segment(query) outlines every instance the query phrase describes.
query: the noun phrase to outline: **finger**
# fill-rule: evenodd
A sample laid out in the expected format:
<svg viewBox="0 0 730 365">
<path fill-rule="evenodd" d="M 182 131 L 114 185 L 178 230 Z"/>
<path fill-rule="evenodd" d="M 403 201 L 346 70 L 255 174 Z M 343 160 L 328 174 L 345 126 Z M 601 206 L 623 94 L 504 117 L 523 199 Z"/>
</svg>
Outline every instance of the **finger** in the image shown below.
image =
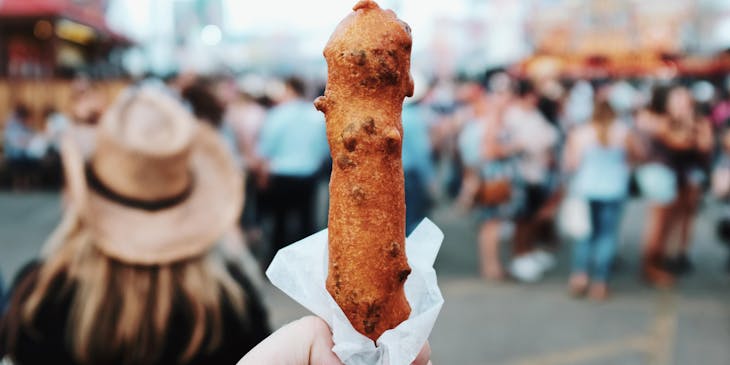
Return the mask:
<svg viewBox="0 0 730 365">
<path fill-rule="evenodd" d="M 309 364 L 315 365 L 343 365 L 339 359 L 332 351 L 330 346 L 322 346 L 315 344 L 312 349 L 311 356 Z"/>
<path fill-rule="evenodd" d="M 343 365 L 339 359 L 332 351 L 333 346 L 334 346 L 331 332 L 326 322 L 317 317 L 309 317 L 310 325 L 314 340 L 310 349 L 310 355 L 309 364 L 324 365 Z"/>
<path fill-rule="evenodd" d="M 269 336 L 247 353 L 238 363 L 238 365 L 277 364 L 307 364 L 309 357 L 309 344 L 312 339 L 308 337 L 307 328 L 306 324 L 301 320 L 297 320 L 284 326 Z M 282 351 L 283 347 L 287 351 Z"/>
<path fill-rule="evenodd" d="M 416 358 L 413 362 L 412 365 L 428 365 L 430 362 L 430 358 L 431 352 L 430 343 L 427 341 L 424 345 Z"/>
</svg>

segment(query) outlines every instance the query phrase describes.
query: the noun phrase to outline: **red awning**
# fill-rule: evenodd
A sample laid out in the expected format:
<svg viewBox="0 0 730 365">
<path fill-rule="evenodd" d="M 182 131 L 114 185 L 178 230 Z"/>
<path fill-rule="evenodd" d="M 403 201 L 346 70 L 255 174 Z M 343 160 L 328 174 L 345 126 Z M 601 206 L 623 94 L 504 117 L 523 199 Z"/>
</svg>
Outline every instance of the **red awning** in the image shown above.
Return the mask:
<svg viewBox="0 0 730 365">
<path fill-rule="evenodd" d="M 57 14 L 64 9 L 68 2 L 65 0 L 0 0 L 0 16 L 5 17 L 21 17 L 40 16 Z"/>
<path fill-rule="evenodd" d="M 129 39 L 109 28 L 105 19 L 103 1 L 95 0 L 78 1 L 70 0 L 0 0 L 0 19 L 5 18 L 40 17 L 57 17 L 69 19 L 96 29 L 100 33 L 108 36 L 117 43 L 130 44 L 132 43 Z"/>
</svg>

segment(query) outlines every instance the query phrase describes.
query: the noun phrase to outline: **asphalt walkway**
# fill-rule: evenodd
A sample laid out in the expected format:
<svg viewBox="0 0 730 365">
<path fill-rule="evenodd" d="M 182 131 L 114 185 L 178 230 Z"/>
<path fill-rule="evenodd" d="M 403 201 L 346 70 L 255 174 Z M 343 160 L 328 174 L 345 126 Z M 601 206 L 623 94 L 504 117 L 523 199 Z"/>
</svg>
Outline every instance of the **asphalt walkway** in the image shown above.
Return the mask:
<svg viewBox="0 0 730 365">
<path fill-rule="evenodd" d="M 610 301 L 599 304 L 570 298 L 566 292 L 569 252 L 567 244 L 558 254 L 559 266 L 539 284 L 489 283 L 478 278 L 474 221 L 467 217 L 455 215 L 447 206 L 441 206 L 431 217 L 442 229 L 446 237 L 436 263 L 440 284 L 446 302 L 431 337 L 434 364 L 482 365 L 565 365 L 569 364 L 730 365 L 730 277 L 721 270 L 727 253 L 716 241 L 713 231 L 717 208 L 707 205 L 698 221 L 692 254 L 697 270 L 672 290 L 660 291 L 646 287 L 638 279 L 638 245 L 646 211 L 641 204 L 633 203 L 627 207 L 624 221 L 618 271 L 613 281 L 613 295 Z M 35 255 L 60 216 L 59 195 L 50 193 L 16 194 L 4 193 L 0 195 L 0 270 L 7 281 L 22 264 Z M 278 326 L 306 314 L 305 310 L 269 285 L 265 293 L 273 324 Z"/>
</svg>

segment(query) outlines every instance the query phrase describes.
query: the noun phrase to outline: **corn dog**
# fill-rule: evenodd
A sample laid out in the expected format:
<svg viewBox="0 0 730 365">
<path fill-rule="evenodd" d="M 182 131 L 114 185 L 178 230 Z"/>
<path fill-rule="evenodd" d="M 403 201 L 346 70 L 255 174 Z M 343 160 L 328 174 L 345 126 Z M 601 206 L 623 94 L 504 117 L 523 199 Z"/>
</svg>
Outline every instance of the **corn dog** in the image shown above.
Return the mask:
<svg viewBox="0 0 730 365">
<path fill-rule="evenodd" d="M 411 309 L 406 299 L 403 287 L 410 270 L 405 253 L 405 220 L 404 177 L 401 158 L 402 132 L 401 114 L 403 99 L 414 92 L 410 71 L 411 36 L 409 26 L 398 19 L 391 10 L 383 10 L 372 0 L 364 0 L 357 3 L 350 14 L 336 28 L 324 50 L 324 56 L 328 65 L 328 79 L 325 93 L 315 101 L 316 108 L 325 114 L 328 138 L 333 164 L 330 186 L 329 233 L 329 255 L 327 289 L 342 309 L 356 330 L 373 340 L 408 318 Z"/>
</svg>

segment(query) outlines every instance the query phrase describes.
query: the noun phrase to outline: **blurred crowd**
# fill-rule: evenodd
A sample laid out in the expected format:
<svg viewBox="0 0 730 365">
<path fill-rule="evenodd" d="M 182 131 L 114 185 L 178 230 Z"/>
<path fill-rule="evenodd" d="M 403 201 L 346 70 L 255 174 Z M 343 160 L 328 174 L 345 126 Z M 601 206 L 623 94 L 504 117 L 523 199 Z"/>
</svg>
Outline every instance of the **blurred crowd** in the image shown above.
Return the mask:
<svg viewBox="0 0 730 365">
<path fill-rule="evenodd" d="M 269 222 L 266 249 L 256 251 L 266 263 L 279 248 L 318 229 L 316 219 L 317 193 L 329 155 L 323 118 L 312 106 L 307 84 L 296 77 L 277 80 L 266 93 L 255 96 L 243 91 L 232 77 L 208 79 L 186 74 L 163 79 L 146 78 L 122 90 L 112 102 L 105 104 L 92 83 L 82 79 L 75 81 L 71 112 L 66 115 L 51 111 L 44 113 L 46 125 L 42 132 L 34 129 L 29 108 L 19 104 L 8 120 L 4 135 L 4 156 L 16 190 L 38 187 L 49 165 L 56 165 L 56 184 L 63 183 L 63 216 L 41 250 L 16 273 L 7 292 L 0 277 L 0 362 L 4 364 L 260 364 L 264 363 L 311 364 L 342 364 L 332 351 L 332 333 L 324 320 L 310 315 L 272 332 L 261 294 L 263 279 L 258 263 L 245 243 L 247 235 L 254 249 L 263 246 L 263 222 Z M 430 347 L 426 342 L 412 364 L 429 364 Z"/>
<path fill-rule="evenodd" d="M 523 282 L 535 282 L 555 266 L 555 253 L 566 238 L 573 243 L 571 289 L 576 295 L 587 294 L 596 299 L 605 299 L 617 251 L 622 208 L 629 199 L 642 197 L 650 202 L 644 227 L 641 274 L 648 282 L 660 286 L 671 286 L 676 276 L 691 272 L 693 264 L 688 255 L 694 219 L 707 193 L 725 205 L 730 197 L 730 135 L 726 131 L 730 117 L 730 80 L 676 78 L 566 80 L 553 78 L 524 79 L 497 68 L 480 75 L 428 80 L 417 76 L 415 96 L 406 99 L 403 109 L 403 163 L 406 185 L 406 226 L 409 233 L 437 204 L 478 222 L 478 247 L 482 276 L 493 281 L 510 277 Z M 177 74 L 162 78 L 147 78 L 136 83 L 154 86 L 177 99 L 203 123 L 213 126 L 245 175 L 245 205 L 239 221 L 242 234 L 265 267 L 279 248 L 324 228 L 325 188 L 331 166 L 323 115 L 314 109 L 311 101 L 322 92 L 325 83 L 293 77 L 283 78 L 256 75 L 203 77 L 193 74 Z M 73 82 L 72 107 L 65 114 L 49 106 L 43 113 L 44 126 L 34 129 L 28 107 L 19 103 L 5 123 L 3 148 L 6 171 L 11 189 L 22 190 L 43 186 L 57 186 L 62 183 L 59 153 L 63 131 L 71 130 L 88 141 L 105 103 L 89 80 L 81 78 Z M 716 227 L 722 242 L 730 241 L 730 205 Z M 504 227 L 514 227 L 505 241 Z M 501 252 L 507 240 L 509 256 Z"/>
<path fill-rule="evenodd" d="M 589 292 L 594 298 L 604 298 L 617 250 L 622 208 L 629 199 L 642 197 L 650 202 L 644 227 L 642 274 L 650 283 L 662 286 L 671 285 L 675 277 L 691 271 L 693 264 L 687 253 L 691 242 L 693 221 L 707 192 L 724 204 L 730 197 L 730 135 L 726 131 L 730 115 L 730 85 L 727 80 L 679 79 L 596 79 L 592 80 L 522 79 L 501 70 L 490 70 L 476 77 L 459 76 L 449 79 L 418 79 L 415 96 L 406 100 L 403 110 L 403 166 L 406 179 L 407 229 L 410 233 L 437 203 L 450 204 L 477 220 L 482 276 L 496 281 L 509 277 L 526 282 L 536 282 L 555 265 L 554 254 L 563 238 L 575 241 L 570 286 L 575 294 Z M 294 77 L 280 78 L 255 75 L 203 77 L 182 73 L 161 79 L 147 78 L 138 84 L 153 84 L 183 102 L 197 119 L 216 128 L 244 175 L 246 203 L 239 222 L 245 239 L 265 266 L 279 248 L 324 228 L 325 186 L 331 166 L 323 116 L 314 110 L 311 100 L 322 92 L 323 84 Z M 45 125 L 40 131 L 29 127 L 29 109 L 20 103 L 4 125 L 4 155 L 14 190 L 21 190 L 42 184 L 60 184 L 60 137 L 67 128 L 86 139 L 100 115 L 104 103 L 89 80 L 80 79 L 73 83 L 73 108 L 65 115 L 49 107 L 43 114 Z M 513 227 L 509 263 L 500 261 L 505 223 Z M 723 242 L 730 238 L 730 217 L 717 222 L 718 234 Z"/>
<path fill-rule="evenodd" d="M 457 209 L 472 211 L 478 222 L 478 245 L 482 276 L 491 280 L 502 280 L 508 277 L 524 282 L 537 282 L 556 265 L 555 255 L 561 241 L 572 243 L 572 272 L 568 285 L 574 295 L 603 301 L 609 296 L 608 283 L 615 264 L 623 207 L 630 198 L 643 198 L 649 202 L 643 229 L 641 276 L 650 284 L 661 287 L 671 286 L 677 277 L 692 272 L 693 264 L 688 254 L 693 235 L 693 223 L 707 192 L 725 207 L 729 189 L 727 157 L 730 152 L 730 135 L 727 130 L 730 83 L 726 80 L 678 79 L 596 79 L 590 80 L 522 79 L 494 69 L 477 78 L 466 78 L 434 83 L 418 106 L 430 114 L 422 122 L 429 126 L 432 157 L 443 172 L 440 186 L 446 195 L 455 199 Z M 727 219 L 725 213 L 716 224 L 720 242 L 728 243 Z M 502 263 L 502 241 L 509 242 L 509 262 Z M 514 228 L 505 241 L 503 233 L 506 223 Z"/>
<path fill-rule="evenodd" d="M 46 108 L 40 128 L 27 105 L 18 104 L 3 126 L 3 160 L 12 190 L 21 191 L 42 187 L 64 187 L 64 216 L 38 256 L 20 270 L 5 298 L 0 285 L 0 354 L 22 363 L 182 363 L 187 364 L 232 363 L 260 343 L 248 356 L 254 359 L 304 354 L 304 364 L 314 355 L 332 358 L 331 335 L 323 321 L 311 318 L 290 325 L 271 335 L 266 309 L 260 299 L 261 272 L 278 250 L 325 227 L 326 187 L 331 167 L 324 117 L 311 104 L 325 84 L 296 77 L 228 76 L 207 77 L 180 73 L 164 78 L 147 77 L 130 85 L 112 102 L 106 101 L 88 78 L 73 81 L 69 111 Z M 404 102 L 402 160 L 405 177 L 406 227 L 408 234 L 437 207 L 459 218 L 475 220 L 480 273 L 487 280 L 535 283 L 556 266 L 558 249 L 571 249 L 570 293 L 599 301 L 607 299 L 618 250 L 623 208 L 632 197 L 646 200 L 640 276 L 653 287 L 670 287 L 679 276 L 692 272 L 694 264 L 689 255 L 695 218 L 707 198 L 714 199 L 723 211 L 715 226 L 720 243 L 730 244 L 730 80 L 672 79 L 599 79 L 587 80 L 525 79 L 501 70 L 490 70 L 479 76 L 426 80 L 416 75 L 415 94 Z M 425 364 L 429 349 L 426 343 L 419 358 Z M 301 336 L 306 352 L 293 348 Z"/>
</svg>

